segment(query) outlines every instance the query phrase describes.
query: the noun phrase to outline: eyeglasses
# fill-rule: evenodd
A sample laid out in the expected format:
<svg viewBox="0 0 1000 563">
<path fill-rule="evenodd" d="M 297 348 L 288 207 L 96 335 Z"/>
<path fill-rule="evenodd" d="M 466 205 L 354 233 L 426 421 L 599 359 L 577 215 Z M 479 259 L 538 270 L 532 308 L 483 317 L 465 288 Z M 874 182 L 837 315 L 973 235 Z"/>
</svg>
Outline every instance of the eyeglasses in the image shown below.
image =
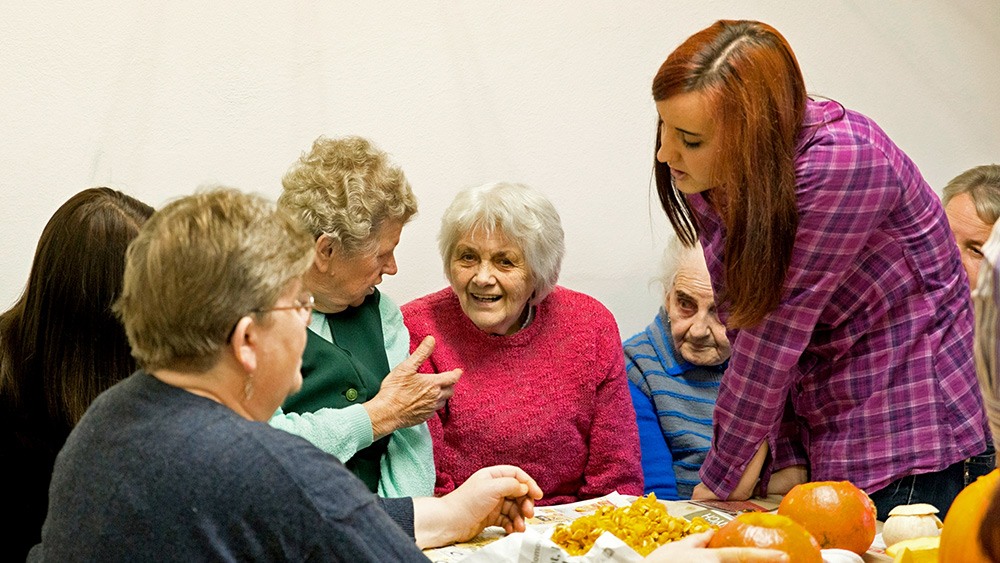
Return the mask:
<svg viewBox="0 0 1000 563">
<path fill-rule="evenodd" d="M 256 309 L 251 312 L 258 313 L 265 313 L 282 310 L 294 310 L 300 314 L 304 320 L 308 319 L 315 305 L 315 297 L 310 293 L 304 293 L 295 299 L 292 305 L 271 307 L 263 309 Z"/>
<path fill-rule="evenodd" d="M 309 323 L 311 313 L 315 305 L 315 301 L 314 297 L 311 293 L 305 292 L 293 301 L 293 305 L 271 307 L 262 309 L 255 309 L 249 312 L 257 314 L 262 314 L 274 311 L 287 310 L 292 310 L 296 311 L 305 323 Z M 227 337 L 226 342 L 230 342 L 237 326 L 239 322 L 238 320 L 233 326 Z"/>
</svg>

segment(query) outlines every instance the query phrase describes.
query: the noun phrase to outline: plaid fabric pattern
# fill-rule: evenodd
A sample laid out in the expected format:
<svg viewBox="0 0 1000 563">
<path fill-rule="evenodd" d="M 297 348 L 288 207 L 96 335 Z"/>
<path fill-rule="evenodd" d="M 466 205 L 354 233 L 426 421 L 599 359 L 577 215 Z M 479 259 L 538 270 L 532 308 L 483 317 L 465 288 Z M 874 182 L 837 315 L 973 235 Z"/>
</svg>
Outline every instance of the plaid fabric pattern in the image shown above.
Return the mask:
<svg viewBox="0 0 1000 563">
<path fill-rule="evenodd" d="M 869 119 L 834 102 L 809 102 L 797 150 L 798 231 L 780 305 L 755 327 L 729 333 L 734 353 L 722 382 L 715 413 L 713 445 L 701 469 L 702 481 L 720 497 L 728 497 L 760 442 L 768 440 L 774 459 L 771 469 L 808 462 L 812 480 L 850 480 L 870 493 L 905 475 L 935 471 L 982 451 L 985 444 L 983 406 L 973 365 L 973 315 L 966 278 L 941 203 L 909 158 Z M 716 295 L 725 295 L 723 256 L 725 232 L 719 218 L 699 193 L 687 199 L 702 228 L 701 236 Z M 719 315 L 725 323 L 728 316 L 724 302 Z"/>
</svg>

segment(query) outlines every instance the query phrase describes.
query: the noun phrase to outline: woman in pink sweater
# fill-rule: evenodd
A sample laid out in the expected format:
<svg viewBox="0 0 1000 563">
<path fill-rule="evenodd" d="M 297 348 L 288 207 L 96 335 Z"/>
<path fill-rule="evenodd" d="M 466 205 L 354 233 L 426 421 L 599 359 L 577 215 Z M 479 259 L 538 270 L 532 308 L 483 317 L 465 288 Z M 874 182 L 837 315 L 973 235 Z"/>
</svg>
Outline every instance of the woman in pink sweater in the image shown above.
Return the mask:
<svg viewBox="0 0 1000 563">
<path fill-rule="evenodd" d="M 500 463 L 519 465 L 535 478 L 546 496 L 537 504 L 568 503 L 613 492 L 642 495 L 643 483 L 635 416 L 631 406 L 618 329 L 612 314 L 594 298 L 556 285 L 564 249 L 563 232 L 555 207 L 540 193 L 524 185 L 503 183 L 462 190 L 443 215 L 439 245 L 450 287 L 408 303 L 401 309 L 413 343 L 430 334 L 436 339 L 436 348 L 422 369 L 435 373 L 460 367 L 465 371 L 447 405 L 428 421 L 432 436 L 437 477 L 435 494 L 445 494 L 460 485 L 479 468 Z"/>
</svg>

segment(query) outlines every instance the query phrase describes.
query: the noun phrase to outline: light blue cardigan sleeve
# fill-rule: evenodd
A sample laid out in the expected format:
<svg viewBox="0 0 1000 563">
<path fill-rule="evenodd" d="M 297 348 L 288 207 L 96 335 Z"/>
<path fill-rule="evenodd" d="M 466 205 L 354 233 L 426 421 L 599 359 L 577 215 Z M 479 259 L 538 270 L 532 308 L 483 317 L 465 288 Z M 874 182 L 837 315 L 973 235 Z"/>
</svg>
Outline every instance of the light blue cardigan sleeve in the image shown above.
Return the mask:
<svg viewBox="0 0 1000 563">
<path fill-rule="evenodd" d="M 312 413 L 284 413 L 280 407 L 270 420 L 270 425 L 304 438 L 320 449 L 335 456 L 344 464 L 351 459 L 355 453 L 373 443 L 372 423 L 364 407 L 359 404 L 340 409 L 332 408 L 324 408 Z"/>
<path fill-rule="evenodd" d="M 401 429 L 393 432 L 386 452 L 381 461 L 381 476 L 379 484 L 379 495 L 385 497 L 424 496 L 432 496 L 436 477 L 431 438 L 426 422 L 415 426 Z M 402 315 L 398 306 L 382 292 L 379 304 L 386 352 L 389 365 L 394 367 L 407 358 L 409 354 L 409 333 L 404 324 Z"/>
</svg>

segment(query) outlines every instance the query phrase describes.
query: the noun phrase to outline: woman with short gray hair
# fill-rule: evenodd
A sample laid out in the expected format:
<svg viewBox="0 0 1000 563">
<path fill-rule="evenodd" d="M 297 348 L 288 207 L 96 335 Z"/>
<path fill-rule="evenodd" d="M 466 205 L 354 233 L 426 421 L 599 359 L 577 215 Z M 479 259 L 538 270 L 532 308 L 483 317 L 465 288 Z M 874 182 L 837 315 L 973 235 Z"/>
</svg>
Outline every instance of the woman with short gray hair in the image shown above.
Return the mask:
<svg viewBox="0 0 1000 563">
<path fill-rule="evenodd" d="M 428 421 L 433 439 L 438 495 L 454 489 L 480 468 L 499 462 L 520 464 L 539 479 L 544 504 L 566 503 L 611 493 L 642 494 L 638 436 L 630 402 L 618 329 L 612 314 L 594 298 L 556 285 L 564 252 L 564 237 L 559 216 L 551 202 L 541 193 L 522 184 L 498 183 L 467 189 L 458 194 L 444 214 L 439 242 L 449 287 L 411 302 L 401 308 L 413 343 L 432 335 L 438 344 L 423 368 L 436 371 L 461 368 L 464 372 L 446 406 Z"/>
<path fill-rule="evenodd" d="M 559 215 L 552 203 L 540 193 L 520 184 L 498 182 L 459 192 L 445 212 L 439 237 L 439 248 L 445 268 L 445 275 L 450 277 L 449 266 L 450 258 L 462 236 L 480 227 L 486 235 L 491 235 L 496 230 L 520 244 L 524 251 L 528 268 L 533 274 L 532 306 L 541 301 L 553 290 L 557 282 L 565 249 L 563 232 Z"/>
</svg>

